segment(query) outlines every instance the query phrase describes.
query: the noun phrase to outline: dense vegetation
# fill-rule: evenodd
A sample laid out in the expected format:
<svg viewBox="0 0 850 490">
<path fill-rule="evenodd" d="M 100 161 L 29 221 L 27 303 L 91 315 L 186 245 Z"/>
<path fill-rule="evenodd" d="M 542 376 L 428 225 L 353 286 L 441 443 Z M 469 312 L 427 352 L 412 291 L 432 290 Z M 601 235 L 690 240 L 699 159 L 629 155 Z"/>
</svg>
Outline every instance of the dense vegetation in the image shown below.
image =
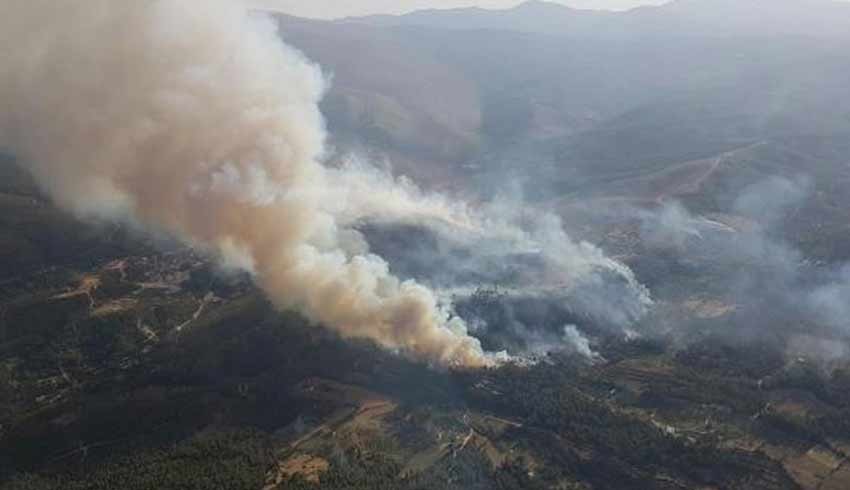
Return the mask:
<svg viewBox="0 0 850 490">
<path fill-rule="evenodd" d="M 345 342 L 294 315 L 276 313 L 243 278 L 221 278 L 194 256 L 178 250 L 163 254 L 118 232 L 108 248 L 97 248 L 92 260 L 61 262 L 47 270 L 7 258 L 2 263 L 19 273 L 4 284 L 0 332 L 0 487 L 13 489 L 262 488 L 276 464 L 293 455 L 292 442 L 327 424 L 336 429 L 317 433 L 299 448 L 329 461 L 317 484 L 297 474 L 284 478 L 281 488 L 518 489 L 552 488 L 669 488 L 677 485 L 731 488 L 795 488 L 782 466 L 761 454 L 721 446 L 726 432 L 744 431 L 781 445 L 828 445 L 837 438 L 850 438 L 847 413 L 849 377 L 841 369 L 828 376 L 804 364 L 790 365 L 768 348 L 710 340 L 676 349 L 655 338 L 627 341 L 617 336 L 602 336 L 598 343 L 609 359 L 595 366 L 555 357 L 530 367 L 510 367 L 484 372 L 442 372 L 414 364 L 365 343 Z M 391 400 L 397 409 L 352 432 L 363 397 Z M 822 408 L 795 414 L 772 408 L 773 393 L 803 392 Z M 498 317 L 506 311 L 487 307 L 498 300 L 497 292 L 483 290 L 470 307 Z M 674 432 L 661 419 L 680 425 L 703 421 L 709 408 L 713 422 L 697 430 Z M 339 383 L 340 388 L 307 389 L 321 379 Z M 86 278 L 97 277 L 97 288 L 80 289 Z M 163 289 L 140 288 L 150 282 L 164 283 Z M 202 315 L 186 323 L 203 303 Z M 60 219 L 45 209 L 45 219 Z"/>
</svg>

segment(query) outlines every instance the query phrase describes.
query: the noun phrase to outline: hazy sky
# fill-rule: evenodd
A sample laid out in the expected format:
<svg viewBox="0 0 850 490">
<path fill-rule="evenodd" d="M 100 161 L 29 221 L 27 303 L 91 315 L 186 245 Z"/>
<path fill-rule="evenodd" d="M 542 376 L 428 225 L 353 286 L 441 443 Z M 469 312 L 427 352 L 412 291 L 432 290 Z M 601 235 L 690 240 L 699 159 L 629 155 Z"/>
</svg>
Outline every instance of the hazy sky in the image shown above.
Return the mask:
<svg viewBox="0 0 850 490">
<path fill-rule="evenodd" d="M 399 13 L 428 8 L 448 8 L 472 6 L 478 6 L 492 8 L 507 8 L 522 2 L 519 0 L 245 0 L 253 6 L 273 8 L 293 15 L 322 18 L 330 18 L 379 13 Z M 666 3 L 667 0 L 555 0 L 559 3 L 579 8 L 589 8 L 619 10 L 627 9 L 642 5 L 659 4 Z"/>
</svg>

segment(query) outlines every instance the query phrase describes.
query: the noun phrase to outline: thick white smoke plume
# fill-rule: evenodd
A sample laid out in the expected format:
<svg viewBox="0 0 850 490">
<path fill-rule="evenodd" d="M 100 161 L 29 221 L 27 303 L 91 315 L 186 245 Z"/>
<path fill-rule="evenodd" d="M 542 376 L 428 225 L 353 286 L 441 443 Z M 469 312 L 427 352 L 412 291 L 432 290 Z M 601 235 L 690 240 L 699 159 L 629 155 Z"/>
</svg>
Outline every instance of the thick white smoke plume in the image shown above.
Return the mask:
<svg viewBox="0 0 850 490">
<path fill-rule="evenodd" d="M 482 223 L 482 217 L 442 198 L 422 195 L 411 186 L 354 168 L 332 169 L 322 166 L 325 134 L 318 103 L 326 87 L 320 70 L 280 41 L 273 22 L 229 0 L 190 2 L 183 0 L 0 0 L 0 144 L 15 154 L 59 205 L 84 217 L 127 220 L 153 230 L 163 231 L 251 273 L 278 307 L 295 309 L 348 337 L 370 338 L 380 345 L 434 364 L 476 366 L 492 364 L 499 356 L 488 354 L 432 290 L 418 282 L 398 280 L 384 260 L 373 254 L 355 226 L 366 219 L 396 221 L 431 219 L 475 237 L 496 230 L 501 243 L 534 243 L 504 223 Z M 545 239 L 562 240 L 559 259 L 578 277 L 593 273 L 594 264 L 583 259 L 567 260 L 579 249 L 604 267 L 620 267 L 589 246 L 573 244 L 559 231 Z M 648 298 L 639 298 L 638 314 Z"/>
</svg>

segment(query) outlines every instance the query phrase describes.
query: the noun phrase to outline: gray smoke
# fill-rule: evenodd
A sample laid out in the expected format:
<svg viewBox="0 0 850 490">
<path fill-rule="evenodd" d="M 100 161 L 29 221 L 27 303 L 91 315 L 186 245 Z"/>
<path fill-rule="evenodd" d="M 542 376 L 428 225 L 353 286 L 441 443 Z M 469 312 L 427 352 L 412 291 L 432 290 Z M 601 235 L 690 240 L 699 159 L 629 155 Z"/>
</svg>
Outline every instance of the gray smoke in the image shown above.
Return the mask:
<svg viewBox="0 0 850 490">
<path fill-rule="evenodd" d="M 630 269 L 587 242 L 573 240 L 567 233 L 560 219 L 550 212 L 526 205 L 512 193 L 471 208 L 437 195 L 424 195 L 408 182 L 372 186 L 384 189 L 408 189 L 407 194 L 430 203 L 427 213 L 408 212 L 392 216 L 376 213 L 360 220 L 358 226 L 372 250 L 387 259 L 393 272 L 403 277 L 411 277 L 435 290 L 448 303 L 454 304 L 456 313 L 468 321 L 471 331 L 483 340 L 487 348 L 537 356 L 543 351 L 560 351 L 564 346 L 563 324 L 568 323 L 590 324 L 611 332 L 624 332 L 632 328 L 653 306 L 649 291 L 639 283 Z M 353 174 L 391 182 L 393 178 L 382 172 L 361 170 Z"/>
<path fill-rule="evenodd" d="M 850 264 L 814 263 L 783 235 L 786 221 L 800 210 L 814 193 L 811 179 L 803 177 L 790 178 L 773 176 L 744 188 L 731 204 L 729 216 L 708 217 L 691 214 L 681 203 L 671 202 L 654 211 L 634 211 L 641 221 L 641 236 L 649 254 L 663 253 L 681 268 L 680 273 L 709 278 L 706 290 L 728 306 L 720 329 L 716 324 L 711 332 L 703 332 L 704 324 L 697 322 L 689 332 L 687 324 L 673 325 L 668 332 L 689 342 L 706 334 L 779 343 L 791 355 L 799 355 L 829 363 L 843 357 L 850 345 Z"/>
</svg>

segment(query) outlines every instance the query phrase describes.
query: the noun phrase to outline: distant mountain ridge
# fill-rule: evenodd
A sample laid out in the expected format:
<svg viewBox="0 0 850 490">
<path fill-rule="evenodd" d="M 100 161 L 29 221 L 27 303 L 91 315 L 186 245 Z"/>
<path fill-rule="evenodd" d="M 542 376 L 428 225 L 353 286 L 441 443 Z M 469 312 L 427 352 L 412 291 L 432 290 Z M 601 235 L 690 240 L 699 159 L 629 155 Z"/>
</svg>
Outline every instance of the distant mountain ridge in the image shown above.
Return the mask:
<svg viewBox="0 0 850 490">
<path fill-rule="evenodd" d="M 684 162 L 708 158 L 761 142 L 796 142 L 793 151 L 830 162 L 844 159 L 843 143 L 850 134 L 850 99 L 845 94 L 850 82 L 850 4 L 823 0 L 680 0 L 666 5 L 615 12 L 581 10 L 541 1 L 529 2 L 508 10 L 464 9 L 423 11 L 407 15 L 369 17 L 322 22 L 279 15 L 281 36 L 323 67 L 333 82 L 322 107 L 334 148 L 362 150 L 427 186 L 449 187 L 465 179 L 477 179 L 485 190 L 500 172 L 520 172 L 539 184 L 534 193 L 559 196 L 614 177 L 660 171 Z M 776 169 L 773 161 L 764 161 L 765 169 Z"/>
<path fill-rule="evenodd" d="M 389 26 L 415 26 L 447 29 L 470 30 L 501 30 L 553 34 L 563 33 L 565 29 L 586 30 L 588 25 L 592 25 L 613 14 L 607 12 L 575 9 L 559 4 L 537 0 L 531 0 L 511 9 L 499 10 L 479 8 L 437 9 L 423 10 L 404 15 L 381 15 L 346 19 L 341 22 L 363 22 L 374 25 Z"/>
<path fill-rule="evenodd" d="M 544 0 L 530 0 L 513 8 L 500 10 L 478 8 L 440 9 L 423 10 L 403 15 L 381 15 L 349 18 L 338 22 L 364 23 L 380 26 L 414 26 L 445 29 L 476 30 L 504 30 L 573 37 L 607 38 L 657 36 L 703 36 L 714 37 L 731 35 L 829 37 L 850 38 L 850 3 L 827 0 L 678 0 L 659 6 L 645 6 L 621 12 L 576 9 Z"/>
</svg>

